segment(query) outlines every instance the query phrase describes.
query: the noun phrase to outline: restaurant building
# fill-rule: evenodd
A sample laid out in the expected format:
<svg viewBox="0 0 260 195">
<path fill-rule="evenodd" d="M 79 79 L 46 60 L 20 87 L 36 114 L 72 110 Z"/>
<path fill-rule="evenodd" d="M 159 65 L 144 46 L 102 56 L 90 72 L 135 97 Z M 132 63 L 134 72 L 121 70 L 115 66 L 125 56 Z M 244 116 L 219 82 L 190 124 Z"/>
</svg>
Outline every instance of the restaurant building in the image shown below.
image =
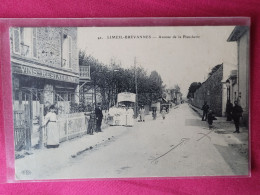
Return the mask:
<svg viewBox="0 0 260 195">
<path fill-rule="evenodd" d="M 33 133 L 35 124 L 38 124 L 43 112 L 45 115 L 47 108 L 54 103 L 58 109 L 58 114 L 66 113 L 70 113 L 70 103 L 73 102 L 77 103 L 79 100 L 79 69 L 77 43 L 77 28 L 72 27 L 58 28 L 48 27 L 32 28 L 14 27 L 10 29 L 10 41 L 11 61 L 13 88 L 13 100 L 15 139 L 16 150 L 24 144 L 26 135 L 28 140 L 28 136 Z M 20 130 L 22 128 L 29 128 L 28 132 Z"/>
</svg>

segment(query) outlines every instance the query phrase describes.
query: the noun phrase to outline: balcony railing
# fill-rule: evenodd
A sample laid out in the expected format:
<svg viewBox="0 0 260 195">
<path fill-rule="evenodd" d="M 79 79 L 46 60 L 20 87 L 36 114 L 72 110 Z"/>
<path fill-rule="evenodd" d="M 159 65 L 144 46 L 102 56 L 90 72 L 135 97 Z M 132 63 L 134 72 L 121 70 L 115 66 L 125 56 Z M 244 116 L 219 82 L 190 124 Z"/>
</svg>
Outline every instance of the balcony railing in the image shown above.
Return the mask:
<svg viewBox="0 0 260 195">
<path fill-rule="evenodd" d="M 90 66 L 80 66 L 80 79 L 90 79 Z"/>
</svg>

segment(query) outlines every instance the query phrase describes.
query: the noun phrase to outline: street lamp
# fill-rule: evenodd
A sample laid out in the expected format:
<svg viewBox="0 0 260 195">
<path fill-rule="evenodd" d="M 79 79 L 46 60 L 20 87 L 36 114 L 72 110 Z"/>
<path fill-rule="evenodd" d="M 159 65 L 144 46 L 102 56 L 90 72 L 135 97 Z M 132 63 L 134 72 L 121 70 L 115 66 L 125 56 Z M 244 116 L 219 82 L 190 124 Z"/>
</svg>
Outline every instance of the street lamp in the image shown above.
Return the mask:
<svg viewBox="0 0 260 195">
<path fill-rule="evenodd" d="M 232 105 L 230 101 L 230 82 L 228 78 L 225 83 L 225 84 L 227 88 L 227 98 L 226 109 L 227 121 L 231 121 L 232 120 L 231 113 L 232 109 Z"/>
<path fill-rule="evenodd" d="M 230 101 L 230 82 L 227 78 L 225 85 L 226 83 L 227 91 L 227 101 Z"/>
<path fill-rule="evenodd" d="M 116 105 L 117 96 L 118 92 L 118 84 L 119 86 L 118 81 L 118 75 L 116 75 L 115 90 L 114 97 L 112 98 L 114 98 L 113 102 L 114 100 L 114 105 Z M 114 69 L 113 72 L 113 78 L 115 75 L 114 74 L 117 72 L 119 72 L 119 69 Z"/>
</svg>

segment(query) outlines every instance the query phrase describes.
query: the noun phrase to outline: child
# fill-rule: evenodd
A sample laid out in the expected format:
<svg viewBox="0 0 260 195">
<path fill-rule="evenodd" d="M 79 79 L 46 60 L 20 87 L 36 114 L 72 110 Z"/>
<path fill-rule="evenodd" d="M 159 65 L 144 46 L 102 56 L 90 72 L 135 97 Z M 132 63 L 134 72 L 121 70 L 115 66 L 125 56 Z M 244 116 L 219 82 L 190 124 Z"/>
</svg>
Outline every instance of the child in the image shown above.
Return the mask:
<svg viewBox="0 0 260 195">
<path fill-rule="evenodd" d="M 164 107 L 163 107 L 162 111 L 163 112 L 161 113 L 164 121 L 166 113 L 166 108 Z"/>
<path fill-rule="evenodd" d="M 211 124 L 213 124 L 213 120 L 217 120 L 215 116 L 212 111 L 213 110 L 209 110 L 208 115 L 208 119 L 209 129 L 212 129 L 213 125 Z"/>
</svg>

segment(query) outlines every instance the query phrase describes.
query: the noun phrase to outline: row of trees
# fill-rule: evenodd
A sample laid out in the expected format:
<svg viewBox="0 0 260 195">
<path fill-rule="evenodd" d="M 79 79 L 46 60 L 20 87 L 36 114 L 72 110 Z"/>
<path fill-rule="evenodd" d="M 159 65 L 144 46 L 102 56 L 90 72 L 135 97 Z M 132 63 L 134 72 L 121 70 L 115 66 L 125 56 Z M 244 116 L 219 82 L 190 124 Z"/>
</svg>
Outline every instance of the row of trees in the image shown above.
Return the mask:
<svg viewBox="0 0 260 195">
<path fill-rule="evenodd" d="M 109 65 L 100 62 L 92 56 L 87 54 L 85 51 L 81 50 L 79 53 L 79 66 L 90 66 L 90 75 L 92 80 L 91 84 L 86 85 L 85 91 L 94 88 L 96 94 L 100 94 L 101 96 L 102 105 L 107 106 L 111 106 L 115 104 L 117 100 L 117 94 L 123 92 L 127 92 L 136 93 L 136 85 L 137 83 L 138 102 L 138 106 L 142 105 L 151 104 L 152 101 L 156 101 L 162 97 L 162 94 L 165 87 L 162 80 L 161 76 L 155 71 L 153 71 L 149 74 L 143 67 L 137 66 L 133 66 L 129 68 L 124 68 L 113 60 L 112 59 Z"/>
</svg>

